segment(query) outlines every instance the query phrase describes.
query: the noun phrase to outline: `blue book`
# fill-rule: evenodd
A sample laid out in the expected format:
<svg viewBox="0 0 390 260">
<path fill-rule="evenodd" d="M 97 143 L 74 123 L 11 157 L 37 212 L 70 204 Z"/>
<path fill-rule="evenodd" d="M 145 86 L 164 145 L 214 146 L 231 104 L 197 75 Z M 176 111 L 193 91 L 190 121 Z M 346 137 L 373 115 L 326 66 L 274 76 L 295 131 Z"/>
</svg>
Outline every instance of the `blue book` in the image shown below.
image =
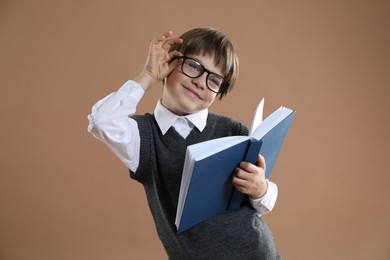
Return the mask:
<svg viewBox="0 0 390 260">
<path fill-rule="evenodd" d="M 266 165 L 265 177 L 268 179 L 272 171 L 296 111 L 285 107 L 281 107 L 275 111 L 262 122 L 262 114 L 264 103 L 264 98 L 259 104 L 255 114 L 249 136 L 230 136 L 211 140 L 189 146 L 187 148 L 182 178 L 175 224 L 177 228 L 178 232 L 182 232 L 214 216 L 227 210 L 236 210 L 240 208 L 241 204 L 245 197 L 245 195 L 236 190 L 232 183 L 232 175 L 235 169 L 241 161 L 245 161 L 255 163 L 259 153 L 265 157 Z"/>
</svg>

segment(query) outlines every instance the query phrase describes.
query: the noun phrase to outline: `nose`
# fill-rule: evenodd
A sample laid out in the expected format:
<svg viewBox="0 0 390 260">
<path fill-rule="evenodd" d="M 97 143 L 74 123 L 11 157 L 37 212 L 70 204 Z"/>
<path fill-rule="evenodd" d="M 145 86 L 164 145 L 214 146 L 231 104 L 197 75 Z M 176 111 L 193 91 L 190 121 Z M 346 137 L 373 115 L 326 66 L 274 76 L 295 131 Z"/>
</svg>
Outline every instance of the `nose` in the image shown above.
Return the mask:
<svg viewBox="0 0 390 260">
<path fill-rule="evenodd" d="M 192 83 L 196 85 L 197 87 L 202 89 L 202 90 L 206 88 L 207 73 L 205 71 L 203 74 L 196 78 L 194 78 L 192 79 Z"/>
</svg>

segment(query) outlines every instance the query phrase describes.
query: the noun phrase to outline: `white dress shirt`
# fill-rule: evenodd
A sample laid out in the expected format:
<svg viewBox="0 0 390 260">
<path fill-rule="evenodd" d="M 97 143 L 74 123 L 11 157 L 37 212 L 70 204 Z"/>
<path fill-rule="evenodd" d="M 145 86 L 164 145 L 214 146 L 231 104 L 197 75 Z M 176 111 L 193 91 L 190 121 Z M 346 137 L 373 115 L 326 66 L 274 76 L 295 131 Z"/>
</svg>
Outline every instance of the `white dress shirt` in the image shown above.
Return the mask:
<svg viewBox="0 0 390 260">
<path fill-rule="evenodd" d="M 116 92 L 110 94 L 99 101 L 92 107 L 92 112 L 88 117 L 89 123 L 87 131 L 107 145 L 126 166 L 131 170 L 135 172 L 138 168 L 140 157 L 140 139 L 139 130 L 136 121 L 128 116 L 136 113 L 136 107 L 144 94 L 142 87 L 136 82 L 129 80 Z M 195 126 L 200 132 L 205 128 L 207 119 L 208 111 L 207 109 L 185 116 L 179 116 L 173 113 L 163 106 L 159 100 L 154 111 L 154 115 L 162 134 L 165 134 L 171 126 L 185 139 Z M 278 192 L 277 185 L 267 179 L 268 188 L 265 194 L 260 199 L 250 199 L 252 205 L 260 216 L 272 210 L 276 202 Z"/>
</svg>

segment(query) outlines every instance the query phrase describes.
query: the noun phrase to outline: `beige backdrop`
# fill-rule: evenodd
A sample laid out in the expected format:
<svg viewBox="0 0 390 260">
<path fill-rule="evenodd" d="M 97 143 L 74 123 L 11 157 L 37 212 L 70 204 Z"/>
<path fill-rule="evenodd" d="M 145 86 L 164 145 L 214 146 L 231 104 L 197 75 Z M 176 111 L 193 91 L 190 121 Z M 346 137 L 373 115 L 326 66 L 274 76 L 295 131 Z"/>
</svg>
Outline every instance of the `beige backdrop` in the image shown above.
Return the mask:
<svg viewBox="0 0 390 260">
<path fill-rule="evenodd" d="M 104 145 L 87 133 L 87 115 L 95 102 L 133 77 L 142 69 L 150 41 L 165 30 L 172 30 L 178 35 L 191 28 L 204 26 L 217 28 L 227 33 L 234 42 L 240 57 L 241 71 L 238 85 L 226 99 L 213 105 L 212 111 L 232 116 L 250 125 L 252 113 L 261 97 L 266 97 L 265 110 L 266 115 L 281 105 L 296 108 L 297 114 L 272 177 L 279 186 L 280 194 L 274 211 L 265 218 L 274 233 L 277 246 L 285 259 L 390 259 L 389 156 L 389 132 L 390 64 L 389 1 L 312 1 L 308 0 L 288 1 L 154 1 L 135 0 L 79 1 L 53 0 L 20 1 L 0 0 L 0 62 L 1 112 L 0 220 L 0 259 L 12 260 L 73 259 L 166 259 L 165 253 L 156 236 L 142 187 L 129 179 L 127 170 Z M 138 113 L 152 110 L 162 90 L 154 89 L 142 100 Z"/>
</svg>

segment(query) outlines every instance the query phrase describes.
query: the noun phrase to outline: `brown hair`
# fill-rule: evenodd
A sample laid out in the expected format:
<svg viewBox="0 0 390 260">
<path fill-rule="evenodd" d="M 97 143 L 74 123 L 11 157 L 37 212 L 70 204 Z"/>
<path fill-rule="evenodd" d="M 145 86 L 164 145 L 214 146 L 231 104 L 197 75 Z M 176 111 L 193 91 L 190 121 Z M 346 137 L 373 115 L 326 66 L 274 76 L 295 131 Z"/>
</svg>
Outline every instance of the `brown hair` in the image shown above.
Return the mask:
<svg viewBox="0 0 390 260">
<path fill-rule="evenodd" d="M 232 43 L 228 37 L 220 31 L 210 28 L 196 28 L 182 34 L 179 38 L 183 39 L 183 43 L 179 45 L 172 47 L 171 50 L 176 50 L 180 52 L 184 55 L 208 55 L 213 56 L 215 65 L 221 68 L 224 78 L 231 84 L 228 86 L 221 87 L 219 94 L 221 99 L 233 88 L 237 80 L 238 74 L 238 58 Z"/>
</svg>

